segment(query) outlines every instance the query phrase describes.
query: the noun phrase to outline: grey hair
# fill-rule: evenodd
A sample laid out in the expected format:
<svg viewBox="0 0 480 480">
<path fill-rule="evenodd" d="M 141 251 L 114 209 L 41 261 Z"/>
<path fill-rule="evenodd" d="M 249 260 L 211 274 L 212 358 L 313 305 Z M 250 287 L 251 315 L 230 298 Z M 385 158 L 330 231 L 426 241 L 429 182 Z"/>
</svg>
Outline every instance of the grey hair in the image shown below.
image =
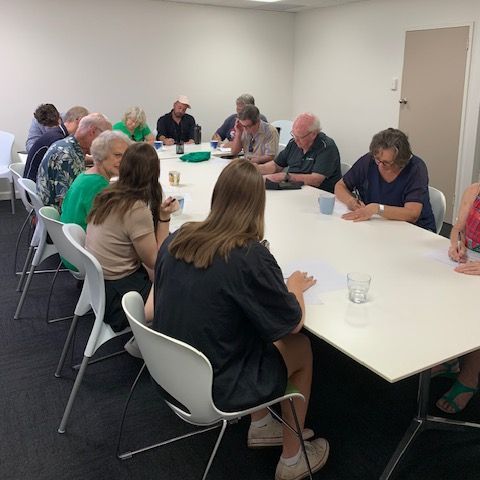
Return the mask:
<svg viewBox="0 0 480 480">
<path fill-rule="evenodd" d="M 129 108 L 128 108 L 126 112 L 124 114 L 122 119 L 125 124 L 128 118 L 134 119 L 137 126 L 141 126 L 146 125 L 146 115 L 144 111 L 144 110 L 137 106 L 133 106 Z"/>
<path fill-rule="evenodd" d="M 294 124 L 300 124 L 304 127 L 308 124 L 308 132 L 317 132 L 317 133 L 321 131 L 321 126 L 320 121 L 318 117 L 312 113 L 308 112 L 305 112 L 298 115 L 294 120 Z"/>
<path fill-rule="evenodd" d="M 89 112 L 85 107 L 79 106 L 74 106 L 69 109 L 63 116 L 63 121 L 66 122 L 73 122 L 81 119 L 89 114 Z"/>
<path fill-rule="evenodd" d="M 107 158 L 111 151 L 112 145 L 114 142 L 120 140 L 125 142 L 128 146 L 135 143 L 127 137 L 123 132 L 116 130 L 109 130 L 102 132 L 99 136 L 94 139 L 90 148 L 90 152 L 95 164 L 101 163 Z"/>
<path fill-rule="evenodd" d="M 241 103 L 245 105 L 255 105 L 255 101 L 253 96 L 249 94 L 245 93 L 241 95 L 236 99 L 237 104 L 238 103 Z"/>
<path fill-rule="evenodd" d="M 258 123 L 260 119 L 260 113 L 258 108 L 254 105 L 248 104 L 240 114 L 238 114 L 238 119 L 241 120 L 250 120 L 254 124 Z"/>
<path fill-rule="evenodd" d="M 398 129 L 392 128 L 387 129 L 379 132 L 373 136 L 369 149 L 372 156 L 376 155 L 380 149 L 391 149 L 395 151 L 394 162 L 399 168 L 404 168 L 408 163 L 412 155 L 411 147 L 407 135 Z"/>
<path fill-rule="evenodd" d="M 112 129 L 112 125 L 106 116 L 100 113 L 91 113 L 80 120 L 79 125 L 75 136 L 80 137 L 86 133 L 90 127 L 94 127 L 99 128 L 101 131 L 110 130 Z"/>
</svg>

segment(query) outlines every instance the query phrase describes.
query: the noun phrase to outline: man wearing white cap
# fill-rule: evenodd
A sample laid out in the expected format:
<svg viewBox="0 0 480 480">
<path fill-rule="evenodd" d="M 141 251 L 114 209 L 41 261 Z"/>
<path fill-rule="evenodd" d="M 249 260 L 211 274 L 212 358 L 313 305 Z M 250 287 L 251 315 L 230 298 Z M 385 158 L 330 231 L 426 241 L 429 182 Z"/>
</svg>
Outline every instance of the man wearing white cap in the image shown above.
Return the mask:
<svg viewBox="0 0 480 480">
<path fill-rule="evenodd" d="M 173 109 L 168 113 L 160 117 L 157 122 L 157 132 L 156 139 L 164 142 L 165 145 L 173 145 L 181 142 L 188 143 L 194 143 L 194 133 L 195 121 L 194 117 L 186 113 L 186 109 L 190 108 L 190 103 L 188 97 L 184 95 L 179 95 L 173 105 Z"/>
</svg>

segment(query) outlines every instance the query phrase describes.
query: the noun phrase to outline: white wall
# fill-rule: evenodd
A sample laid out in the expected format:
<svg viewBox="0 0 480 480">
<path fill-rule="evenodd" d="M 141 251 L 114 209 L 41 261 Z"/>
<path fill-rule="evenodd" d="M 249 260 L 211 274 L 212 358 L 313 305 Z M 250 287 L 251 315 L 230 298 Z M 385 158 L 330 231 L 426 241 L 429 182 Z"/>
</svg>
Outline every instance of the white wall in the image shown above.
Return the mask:
<svg viewBox="0 0 480 480">
<path fill-rule="evenodd" d="M 0 94 L 0 130 L 10 131 L 16 135 L 15 151 L 23 149 L 32 114 L 37 105 L 44 102 L 53 103 L 63 111 L 76 104 L 104 113 L 114 122 L 120 120 L 122 114 L 129 105 L 139 105 L 145 109 L 150 127 L 154 130 L 158 116 L 169 111 L 176 95 L 187 94 L 192 104 L 191 113 L 202 127 L 203 137 L 208 138 L 227 116 L 235 111 L 235 99 L 242 93 L 252 93 L 260 110 L 271 120 L 291 117 L 293 74 L 293 44 L 294 14 L 266 12 L 239 9 L 184 5 L 148 0 L 83 0 L 79 2 L 60 0 L 0 0 L 0 57 L 2 61 L 2 74 Z M 4 192 L 8 188 L 5 182 L 0 187 Z"/>
<path fill-rule="evenodd" d="M 372 135 L 378 131 L 398 124 L 405 31 L 417 27 L 435 27 L 480 22 L 480 2 L 476 0 L 371 0 L 334 7 L 318 9 L 296 15 L 295 28 L 295 53 L 293 114 L 309 109 L 319 115 L 326 133 L 335 139 L 339 147 L 343 162 L 352 163 L 367 150 Z M 480 94 L 480 37 L 474 32 L 471 54 L 471 66 L 464 126 L 463 148 L 460 160 L 460 174 L 457 180 L 457 194 L 462 192 L 472 179 Z M 395 92 L 390 90 L 392 77 L 399 77 L 399 89 Z"/>
</svg>

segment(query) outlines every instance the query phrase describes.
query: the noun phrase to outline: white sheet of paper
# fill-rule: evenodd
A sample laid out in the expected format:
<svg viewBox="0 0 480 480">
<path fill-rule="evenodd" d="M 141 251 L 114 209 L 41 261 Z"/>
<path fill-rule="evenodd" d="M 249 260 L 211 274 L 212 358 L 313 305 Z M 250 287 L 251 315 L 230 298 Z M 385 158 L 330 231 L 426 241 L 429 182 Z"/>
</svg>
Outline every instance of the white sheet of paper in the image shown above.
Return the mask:
<svg viewBox="0 0 480 480">
<path fill-rule="evenodd" d="M 454 268 L 458 266 L 458 263 L 454 261 L 449 258 L 448 253 L 446 249 L 441 249 L 443 250 L 435 250 L 427 253 L 425 256 L 434 260 L 440 263 L 442 263 L 451 267 Z"/>
<path fill-rule="evenodd" d="M 322 304 L 321 295 L 322 293 L 334 290 L 346 289 L 346 276 L 338 272 L 328 263 L 318 260 L 299 260 L 291 263 L 282 268 L 283 274 L 287 279 L 295 270 L 304 271 L 313 276 L 317 281 L 317 283 L 305 292 L 304 297 L 306 304 Z"/>
</svg>

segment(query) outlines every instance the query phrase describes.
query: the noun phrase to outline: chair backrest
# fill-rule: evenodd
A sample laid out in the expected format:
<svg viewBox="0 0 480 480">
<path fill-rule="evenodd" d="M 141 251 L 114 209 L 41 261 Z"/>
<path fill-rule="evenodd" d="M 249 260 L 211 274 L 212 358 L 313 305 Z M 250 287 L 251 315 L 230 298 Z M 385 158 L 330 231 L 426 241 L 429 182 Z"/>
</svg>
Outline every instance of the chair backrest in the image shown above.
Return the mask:
<svg viewBox="0 0 480 480">
<path fill-rule="evenodd" d="M 351 165 L 344 162 L 341 162 L 341 173 L 342 177 L 348 172 L 351 167 Z"/>
<path fill-rule="evenodd" d="M 290 120 L 278 120 L 271 123 L 274 127 L 278 127 L 280 128 L 279 143 L 287 145 L 291 138 L 291 134 L 290 133 L 292 129 L 293 122 Z"/>
<path fill-rule="evenodd" d="M 73 247 L 71 241 L 67 239 L 63 231 L 63 224 L 60 220 L 60 214 L 54 207 L 48 206 L 44 206 L 38 211 L 45 224 L 45 226 L 61 257 L 66 260 L 71 264 L 76 266 L 78 271 L 81 276 L 85 276 L 84 261 L 81 255 L 77 249 Z"/>
<path fill-rule="evenodd" d="M 446 209 L 446 200 L 443 192 L 433 187 L 429 186 L 429 195 L 435 221 L 436 229 L 436 233 L 439 234 L 443 225 Z"/>
<path fill-rule="evenodd" d="M 33 206 L 30 201 L 26 194 L 25 190 L 19 183 L 19 181 L 23 176 L 25 165 L 24 163 L 16 162 L 18 163 L 13 163 L 9 165 L 9 170 L 11 171 L 13 180 L 19 191 L 21 200 L 27 211 L 29 214 L 33 210 Z"/>
<path fill-rule="evenodd" d="M 280 143 L 279 144 L 277 154 L 278 154 L 284 150 L 286 146 L 286 144 Z"/>
<path fill-rule="evenodd" d="M 35 211 L 37 218 L 37 222 L 32 240 L 30 245 L 40 245 L 45 244 L 46 240 L 47 233 L 45 225 L 42 218 L 39 214 L 40 209 L 44 206 L 42 201 L 38 195 L 36 191 L 36 184 L 32 180 L 24 178 L 18 179 L 18 184 L 23 191 L 28 194 L 29 199 L 29 203 Z"/>
<path fill-rule="evenodd" d="M 11 133 L 3 131 L 0 131 L 0 166 L 8 166 L 11 162 L 11 155 L 13 144 L 16 137 Z"/>
<path fill-rule="evenodd" d="M 85 284 L 88 288 L 89 302 L 96 316 L 102 320 L 101 322 L 95 322 L 90 339 L 99 337 L 95 334 L 94 329 L 100 329 L 103 318 L 105 309 L 105 292 L 103 271 L 97 259 L 89 252 L 85 248 L 86 233 L 79 225 L 73 224 L 63 224 L 62 229 L 65 236 L 77 253 L 78 257 L 76 259 L 71 253 L 71 263 L 75 265 L 79 270 L 85 272 Z M 91 348 L 95 349 L 94 345 L 89 346 L 87 343 L 87 349 Z"/>
<path fill-rule="evenodd" d="M 185 407 L 187 411 L 167 401 L 168 405 L 183 419 L 197 425 L 208 425 L 217 422 L 222 415 L 215 407 L 212 397 L 213 371 L 209 360 L 199 351 L 185 343 L 162 334 L 145 326 L 144 305 L 141 295 L 137 292 L 129 292 L 123 296 L 122 305 L 130 324 L 131 328 L 151 376 L 160 386 Z"/>
</svg>

